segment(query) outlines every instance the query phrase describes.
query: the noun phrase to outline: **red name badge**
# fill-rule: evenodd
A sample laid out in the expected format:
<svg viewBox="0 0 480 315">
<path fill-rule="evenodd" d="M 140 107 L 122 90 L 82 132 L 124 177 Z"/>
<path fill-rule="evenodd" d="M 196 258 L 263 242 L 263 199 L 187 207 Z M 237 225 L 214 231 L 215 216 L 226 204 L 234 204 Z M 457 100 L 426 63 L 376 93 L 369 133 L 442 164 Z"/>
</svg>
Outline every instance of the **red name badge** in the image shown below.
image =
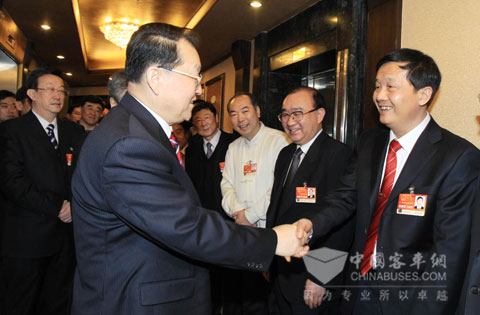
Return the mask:
<svg viewBox="0 0 480 315">
<path fill-rule="evenodd" d="M 250 174 L 252 173 L 256 173 L 257 167 L 257 163 L 248 163 L 250 164 L 245 164 L 243 168 L 244 175 Z"/>
<path fill-rule="evenodd" d="M 397 208 L 397 214 L 407 215 L 420 216 L 424 216 L 427 206 L 427 201 L 428 197 L 427 195 L 413 194 L 400 194 L 399 196 Z"/>
<path fill-rule="evenodd" d="M 219 165 L 220 172 L 223 173 L 225 165 L 225 162 L 220 162 Z"/>
<path fill-rule="evenodd" d="M 296 195 L 295 199 L 297 203 L 315 203 L 316 201 L 316 187 L 296 187 Z"/>
<path fill-rule="evenodd" d="M 71 166 L 72 161 L 72 157 L 73 155 L 69 153 L 67 154 L 66 155 L 67 165 L 70 166 Z"/>
</svg>

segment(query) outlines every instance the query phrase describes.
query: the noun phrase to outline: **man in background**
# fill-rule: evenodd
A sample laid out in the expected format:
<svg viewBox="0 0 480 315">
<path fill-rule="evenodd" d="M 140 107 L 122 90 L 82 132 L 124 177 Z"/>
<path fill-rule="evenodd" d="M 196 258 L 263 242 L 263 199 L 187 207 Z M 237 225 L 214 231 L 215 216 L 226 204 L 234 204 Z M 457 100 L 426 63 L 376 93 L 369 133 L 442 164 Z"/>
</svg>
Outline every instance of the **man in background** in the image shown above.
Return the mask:
<svg viewBox="0 0 480 315">
<path fill-rule="evenodd" d="M 25 115 L 31 108 L 31 100 L 27 94 L 27 88 L 24 86 L 17 90 L 16 97 L 16 103 L 17 109 L 20 113 L 20 115 Z"/>
<path fill-rule="evenodd" d="M 186 151 L 188 147 L 190 138 L 191 138 L 190 128 L 191 124 L 189 122 L 185 121 L 183 121 L 185 122 L 172 124 L 172 131 L 175 136 L 177 142 L 179 146 L 179 150 L 182 158 L 181 164 L 185 169 L 185 163 Z"/>
<path fill-rule="evenodd" d="M 322 123 L 326 114 L 325 104 L 322 95 L 315 89 L 308 87 L 299 87 L 292 90 L 284 99 L 281 112 L 278 117 L 286 133 L 293 143 L 283 149 L 278 156 L 275 168 L 275 175 L 270 204 L 267 214 L 267 227 L 271 227 L 279 224 L 295 222 L 310 212 L 315 211 L 320 203 L 320 199 L 329 191 L 333 189 L 343 173 L 351 154 L 347 146 L 331 138 L 322 128 Z M 336 288 L 328 289 L 331 296 L 328 300 L 321 302 L 326 292 L 325 286 L 308 273 L 302 260 L 296 260 L 289 263 L 281 259 L 275 259 L 271 268 L 270 277 L 277 308 L 281 315 L 333 314 L 339 309 L 341 298 L 341 286 L 343 282 L 342 272 L 327 284 Z M 324 247 L 349 252 L 353 237 L 353 221 L 350 220 L 325 237 L 317 242 L 308 243 L 312 249 Z"/>
<path fill-rule="evenodd" d="M 214 106 L 208 102 L 196 103 L 192 110 L 192 121 L 198 136 L 193 137 L 186 151 L 186 171 L 190 177 L 200 198 L 201 203 L 204 208 L 214 210 L 228 220 L 232 220 L 225 213 L 222 208 L 222 196 L 220 186 L 222 178 L 222 174 L 225 163 L 225 157 L 229 144 L 236 138 L 232 134 L 224 132 L 218 128 L 218 115 Z M 220 314 L 220 309 L 223 309 L 223 315 L 227 315 L 231 314 L 229 299 L 228 295 L 236 284 L 231 282 L 229 275 L 234 272 L 217 266 L 211 266 L 210 268 L 213 309 L 213 314 Z"/>
<path fill-rule="evenodd" d="M 16 105 L 15 94 L 7 90 L 0 90 L 0 123 L 10 119 L 15 118 L 19 116 L 19 112 L 17 109 Z"/>
<path fill-rule="evenodd" d="M 126 76 L 124 71 L 118 71 L 110 77 L 107 85 L 109 94 L 109 101 L 112 108 L 118 105 L 125 94 L 127 90 L 127 81 Z"/>
<path fill-rule="evenodd" d="M 3 275 L 6 290 L 4 301 L 4 314 L 68 314 L 70 309 L 74 262 L 74 251 L 72 235 L 70 203 L 70 181 L 84 135 L 83 128 L 71 122 L 58 119 L 58 114 L 62 109 L 67 92 L 60 71 L 48 68 L 39 68 L 32 71 L 27 78 L 26 85 L 28 95 L 32 100 L 32 110 L 18 118 L 0 124 L 0 168 L 1 188 L 6 198 L 2 240 Z"/>
<path fill-rule="evenodd" d="M 104 106 L 103 100 L 99 97 L 94 95 L 88 95 L 83 98 L 80 103 L 81 105 L 81 116 L 80 123 L 85 129 L 87 133 L 91 132 L 97 125 L 103 112 Z"/>
<path fill-rule="evenodd" d="M 75 104 L 70 105 L 67 111 L 67 113 L 65 117 L 69 120 L 76 123 L 79 123 L 82 117 L 82 113 L 81 104 L 79 103 Z"/>
<path fill-rule="evenodd" d="M 273 181 L 273 174 L 275 162 L 281 149 L 288 145 L 288 139 L 284 133 L 278 130 L 266 127 L 260 120 L 260 108 L 254 96 L 249 93 L 238 93 L 229 102 L 227 108 L 233 127 L 241 136 L 230 144 L 226 155 L 221 188 L 223 197 L 222 204 L 224 210 L 237 224 L 264 228 L 266 223 L 266 215 L 269 203 Z M 236 279 L 230 280 L 238 284 L 236 294 L 239 304 L 240 314 L 267 314 L 267 283 L 260 273 L 241 272 Z"/>
</svg>

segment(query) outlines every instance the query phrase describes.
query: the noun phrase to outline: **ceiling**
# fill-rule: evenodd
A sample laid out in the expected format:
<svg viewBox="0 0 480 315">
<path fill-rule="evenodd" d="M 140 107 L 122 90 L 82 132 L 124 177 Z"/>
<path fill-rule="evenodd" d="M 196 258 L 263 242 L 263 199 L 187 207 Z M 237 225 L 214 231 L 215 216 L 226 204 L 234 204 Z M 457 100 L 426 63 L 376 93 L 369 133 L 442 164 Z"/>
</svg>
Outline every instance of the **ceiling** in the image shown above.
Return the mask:
<svg viewBox="0 0 480 315">
<path fill-rule="evenodd" d="M 182 27 L 193 27 L 200 38 L 199 52 L 203 65 L 203 70 L 207 69 L 223 58 L 229 55 L 232 43 L 238 40 L 250 40 L 263 31 L 267 31 L 319 1 L 317 0 L 263 0 L 263 7 L 256 9 L 249 6 L 249 0 L 81 0 L 43 0 L 39 1 L 23 0 L 4 0 L 2 5 L 25 35 L 32 42 L 35 58 L 59 69 L 74 74 L 67 78 L 71 87 L 92 86 L 104 86 L 111 74 L 124 65 L 125 51 L 106 40 L 98 27 L 109 17 L 115 20 L 125 19 L 138 20 L 140 24 L 152 22 L 163 22 Z M 41 28 L 42 23 L 50 25 L 51 29 L 46 31 Z M 64 60 L 57 59 L 57 55 L 65 56 Z"/>
</svg>

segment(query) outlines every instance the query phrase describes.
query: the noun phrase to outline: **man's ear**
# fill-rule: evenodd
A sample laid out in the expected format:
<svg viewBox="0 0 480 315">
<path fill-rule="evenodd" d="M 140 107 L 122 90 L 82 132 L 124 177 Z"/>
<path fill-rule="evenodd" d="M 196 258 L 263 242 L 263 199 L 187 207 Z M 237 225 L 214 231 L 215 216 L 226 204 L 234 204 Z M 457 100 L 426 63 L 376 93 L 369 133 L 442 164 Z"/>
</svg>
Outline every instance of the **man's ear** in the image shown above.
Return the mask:
<svg viewBox="0 0 480 315">
<path fill-rule="evenodd" d="M 432 96 L 433 92 L 433 88 L 429 86 L 422 88 L 417 91 L 418 102 L 420 106 L 425 106 L 430 100 Z"/>
<path fill-rule="evenodd" d="M 155 95 L 159 95 L 161 90 L 161 85 L 165 75 L 164 70 L 161 69 L 155 66 L 151 66 L 147 68 L 145 75 L 145 79 L 147 84 L 150 89 Z"/>
<path fill-rule="evenodd" d="M 261 113 L 260 106 L 256 106 L 255 108 L 258 119 L 259 118 L 261 117 Z"/>
<path fill-rule="evenodd" d="M 26 92 L 28 96 L 29 96 L 32 101 L 35 100 L 36 100 L 37 91 L 34 89 L 28 89 L 27 92 Z"/>
<path fill-rule="evenodd" d="M 322 123 L 323 120 L 325 116 L 326 112 L 327 111 L 323 108 L 319 108 L 318 110 L 317 108 L 317 121 L 318 123 Z"/>
</svg>

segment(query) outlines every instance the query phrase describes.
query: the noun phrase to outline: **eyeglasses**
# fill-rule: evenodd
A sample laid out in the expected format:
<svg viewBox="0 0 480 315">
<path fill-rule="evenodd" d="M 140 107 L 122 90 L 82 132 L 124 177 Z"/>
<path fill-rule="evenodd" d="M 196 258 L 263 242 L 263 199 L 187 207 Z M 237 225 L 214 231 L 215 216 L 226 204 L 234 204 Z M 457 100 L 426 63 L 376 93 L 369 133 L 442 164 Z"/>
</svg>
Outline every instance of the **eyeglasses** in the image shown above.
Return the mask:
<svg viewBox="0 0 480 315">
<path fill-rule="evenodd" d="M 159 68 L 173 72 L 189 77 L 194 79 L 197 80 L 197 86 L 200 85 L 202 78 L 202 74 L 201 74 L 198 76 L 190 74 L 174 69 L 165 67 L 157 66 Z"/>
<path fill-rule="evenodd" d="M 277 116 L 280 122 L 285 123 L 291 118 L 295 121 L 297 122 L 302 120 L 304 115 L 318 110 L 318 108 L 315 108 L 305 113 L 301 111 L 295 111 L 291 113 L 283 112 L 281 113 Z"/>
<path fill-rule="evenodd" d="M 213 119 L 213 115 L 209 116 L 206 116 L 202 118 L 200 117 L 193 120 L 194 125 L 195 124 L 199 124 L 205 121 L 206 123 L 207 121 L 207 123 L 212 121 Z"/>
<path fill-rule="evenodd" d="M 36 90 L 42 90 L 47 91 L 47 93 L 51 94 L 58 93 L 65 97 L 68 96 L 69 92 L 70 91 L 65 90 L 50 88 L 36 88 Z"/>
</svg>

